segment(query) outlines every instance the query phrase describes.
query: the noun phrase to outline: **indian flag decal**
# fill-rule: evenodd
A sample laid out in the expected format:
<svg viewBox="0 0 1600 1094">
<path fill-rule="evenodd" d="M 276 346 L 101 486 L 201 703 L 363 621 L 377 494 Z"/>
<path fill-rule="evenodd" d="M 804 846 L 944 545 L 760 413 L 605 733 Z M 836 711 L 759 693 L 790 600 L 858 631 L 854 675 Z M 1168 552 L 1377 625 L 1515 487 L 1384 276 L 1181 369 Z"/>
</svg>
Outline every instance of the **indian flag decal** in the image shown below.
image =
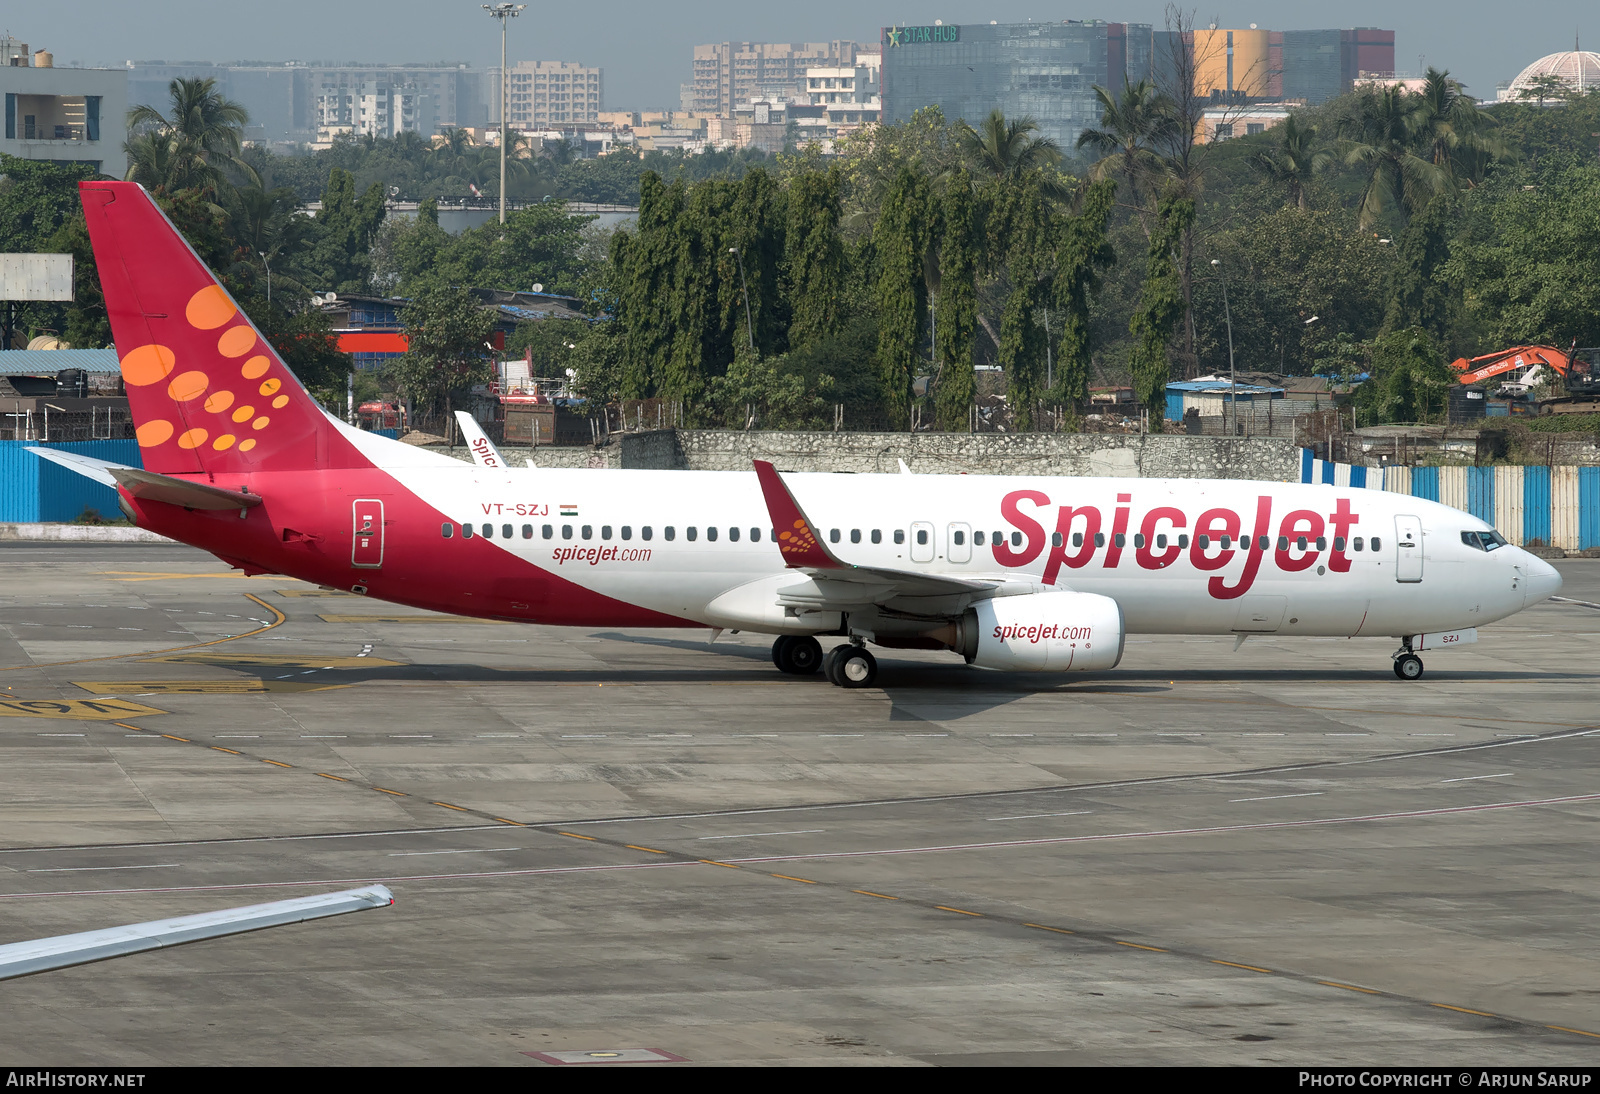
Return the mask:
<svg viewBox="0 0 1600 1094">
<path fill-rule="evenodd" d="M 561 515 L 565 517 L 574 517 L 578 516 L 578 508 L 576 503 L 560 503 L 560 509 Z"/>
</svg>

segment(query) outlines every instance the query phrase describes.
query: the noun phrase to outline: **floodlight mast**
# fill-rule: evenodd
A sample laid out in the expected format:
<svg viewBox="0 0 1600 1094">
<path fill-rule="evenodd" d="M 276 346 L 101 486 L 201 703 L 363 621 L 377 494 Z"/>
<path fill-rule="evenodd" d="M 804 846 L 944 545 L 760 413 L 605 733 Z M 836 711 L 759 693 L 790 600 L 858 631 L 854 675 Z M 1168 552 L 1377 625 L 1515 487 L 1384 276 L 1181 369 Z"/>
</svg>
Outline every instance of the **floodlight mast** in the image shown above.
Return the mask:
<svg viewBox="0 0 1600 1094">
<path fill-rule="evenodd" d="M 527 4 L 502 3 L 493 5 L 483 4 L 482 8 L 501 22 L 502 32 L 500 78 L 500 102 L 501 124 L 499 194 L 499 222 L 503 225 L 506 220 L 506 166 L 508 125 L 507 120 L 507 88 L 506 65 L 507 20 L 520 14 Z"/>
</svg>

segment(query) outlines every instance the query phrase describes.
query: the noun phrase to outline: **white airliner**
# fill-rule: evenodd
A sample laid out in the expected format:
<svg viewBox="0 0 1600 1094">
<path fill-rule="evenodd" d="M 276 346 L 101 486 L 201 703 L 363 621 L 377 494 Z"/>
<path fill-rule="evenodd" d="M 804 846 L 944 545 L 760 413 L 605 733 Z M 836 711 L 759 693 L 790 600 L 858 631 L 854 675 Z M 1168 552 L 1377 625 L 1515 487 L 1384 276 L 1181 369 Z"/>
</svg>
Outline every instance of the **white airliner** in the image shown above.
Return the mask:
<svg viewBox="0 0 1600 1094">
<path fill-rule="evenodd" d="M 758 460 L 750 473 L 512 468 L 467 418 L 471 465 L 348 427 L 319 408 L 139 185 L 88 181 L 79 187 L 144 459 L 142 471 L 39 448 L 32 451 L 117 487 L 124 511 L 139 525 L 212 552 L 247 573 L 280 573 L 401 604 L 491 619 L 592 627 L 703 627 L 771 634 L 776 667 L 800 675 L 820 669 L 839 687 L 869 687 L 878 669 L 869 648 L 949 650 L 977 668 L 1040 671 L 1108 670 L 1120 662 L 1126 634 L 1395 636 L 1394 672 L 1406 680 L 1422 675 L 1420 652 L 1475 641 L 1477 626 L 1508 616 L 1559 591 L 1559 573 L 1470 515 L 1427 500 L 1359 488 L 1242 481 L 908 475 L 785 474 Z M 818 635 L 847 638 L 823 655 Z"/>
</svg>

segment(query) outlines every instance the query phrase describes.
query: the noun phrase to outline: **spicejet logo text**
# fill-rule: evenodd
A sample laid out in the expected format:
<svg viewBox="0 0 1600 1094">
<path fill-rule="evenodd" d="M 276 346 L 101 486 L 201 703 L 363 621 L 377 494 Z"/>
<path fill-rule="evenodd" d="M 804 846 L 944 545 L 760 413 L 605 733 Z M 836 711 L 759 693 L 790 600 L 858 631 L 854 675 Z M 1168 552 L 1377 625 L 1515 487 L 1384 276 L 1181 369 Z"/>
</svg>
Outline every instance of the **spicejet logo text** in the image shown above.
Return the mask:
<svg viewBox="0 0 1600 1094">
<path fill-rule="evenodd" d="M 1048 550 L 1042 576 L 1043 584 L 1054 585 L 1063 569 L 1117 568 L 1130 546 L 1136 566 L 1152 571 L 1171 567 L 1185 555 L 1190 566 L 1201 572 L 1222 571 L 1242 555 L 1243 568 L 1231 577 L 1216 573 L 1207 580 L 1208 595 L 1220 600 L 1239 598 L 1252 587 L 1268 554 L 1279 571 L 1299 573 L 1322 562 L 1334 574 L 1350 571 L 1349 536 L 1360 520 L 1347 497 L 1337 499 L 1332 514 L 1303 509 L 1288 511 L 1274 526 L 1272 496 L 1260 495 L 1249 518 L 1228 508 L 1208 508 L 1192 520 L 1182 509 L 1160 505 L 1142 513 L 1137 532 L 1129 533 L 1133 510 L 1131 494 L 1119 494 L 1108 523 L 1097 506 L 1057 505 L 1053 532 L 1047 535 L 1044 522 L 1053 503 L 1045 492 L 1029 489 L 1007 493 L 1001 501 L 1001 515 L 1021 537 L 997 537 L 991 549 L 998 564 L 1010 568 L 1027 567 Z"/>
</svg>

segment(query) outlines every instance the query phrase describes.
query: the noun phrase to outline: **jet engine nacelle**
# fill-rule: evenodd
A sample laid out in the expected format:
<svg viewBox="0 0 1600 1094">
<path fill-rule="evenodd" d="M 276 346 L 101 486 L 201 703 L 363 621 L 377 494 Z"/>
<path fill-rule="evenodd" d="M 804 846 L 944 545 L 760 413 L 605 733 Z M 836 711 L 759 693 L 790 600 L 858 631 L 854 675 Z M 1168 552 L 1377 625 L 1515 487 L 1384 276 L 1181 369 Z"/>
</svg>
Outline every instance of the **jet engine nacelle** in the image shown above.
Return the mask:
<svg viewBox="0 0 1600 1094">
<path fill-rule="evenodd" d="M 956 650 L 964 655 L 968 663 L 984 669 L 1023 671 L 1084 671 L 1112 669 L 1120 662 L 1124 643 L 1123 615 L 1117 601 L 1107 596 L 1061 590 L 995 598 L 979 602 L 961 619 Z"/>
</svg>

